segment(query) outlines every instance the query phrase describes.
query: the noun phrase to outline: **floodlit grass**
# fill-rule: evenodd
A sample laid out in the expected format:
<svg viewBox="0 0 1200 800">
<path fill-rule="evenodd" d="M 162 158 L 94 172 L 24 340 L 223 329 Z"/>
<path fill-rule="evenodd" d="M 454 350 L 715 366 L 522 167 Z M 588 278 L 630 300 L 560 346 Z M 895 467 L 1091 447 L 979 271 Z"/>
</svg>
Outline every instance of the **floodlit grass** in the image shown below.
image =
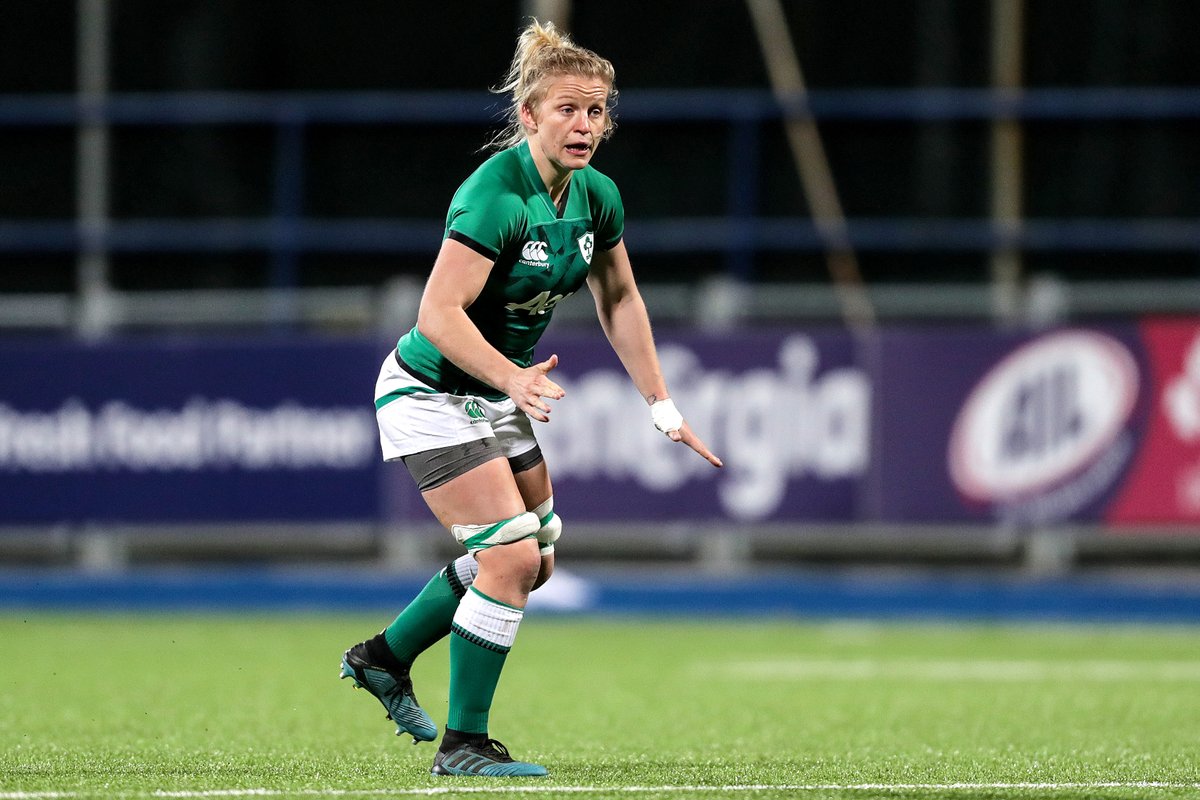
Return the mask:
<svg viewBox="0 0 1200 800">
<path fill-rule="evenodd" d="M 523 626 L 499 689 L 491 730 L 516 756 L 548 765 L 549 780 L 437 779 L 427 774 L 435 747 L 396 737 L 376 700 L 337 678 L 341 650 L 387 624 L 383 617 L 9 614 L 0 617 L 0 798 L 201 796 L 405 796 L 425 793 L 645 798 L 1139 798 L 1200 797 L 1200 631 L 1193 628 L 960 626 L 730 621 L 573 620 L 531 616 Z M 447 653 L 443 641 L 413 669 L 418 695 L 439 725 L 446 719 Z"/>
</svg>

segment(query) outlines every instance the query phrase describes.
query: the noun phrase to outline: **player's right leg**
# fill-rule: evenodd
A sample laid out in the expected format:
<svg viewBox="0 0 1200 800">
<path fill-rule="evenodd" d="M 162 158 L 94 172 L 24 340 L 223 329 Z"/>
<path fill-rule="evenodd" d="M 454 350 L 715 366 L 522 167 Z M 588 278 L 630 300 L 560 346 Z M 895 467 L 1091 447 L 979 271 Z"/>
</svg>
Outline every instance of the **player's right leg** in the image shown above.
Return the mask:
<svg viewBox="0 0 1200 800">
<path fill-rule="evenodd" d="M 468 412 L 469 399 L 445 394 L 405 368 L 392 353 L 381 366 L 375 392 L 382 456 L 389 462 L 403 461 L 421 491 L 432 489 L 485 462 L 501 456 L 489 423 Z M 436 740 L 438 730 L 429 715 L 421 709 L 411 686 L 410 667 L 417 656 L 448 633 L 459 602 L 474 579 L 478 567 L 473 557 L 466 554 L 439 571 L 383 632 L 346 650 L 342 658 L 340 675 L 377 697 L 397 726 L 396 734 L 411 733 L 415 742 Z"/>
<path fill-rule="evenodd" d="M 378 699 L 387 711 L 388 718 L 397 724 L 396 734 L 410 733 L 416 743 L 437 738 L 437 726 L 419 704 L 412 686 L 409 670 L 417 656 L 449 633 L 451 622 L 461 599 L 474 580 L 478 568 L 474 557 L 468 554 L 455 559 L 435 574 L 422 590 L 381 633 L 348 649 L 342 657 L 341 678 L 354 678 L 355 688 L 364 688 Z"/>
<path fill-rule="evenodd" d="M 410 675 L 411 664 L 399 661 L 390 650 L 380 634 L 346 650 L 342 657 L 340 677 L 353 679 L 355 688 L 365 689 L 379 700 L 387 712 L 387 718 L 396 724 L 396 734 L 410 733 L 415 744 L 424 741 L 433 741 L 437 736 L 437 726 L 420 706 L 414 692 Z"/>
</svg>

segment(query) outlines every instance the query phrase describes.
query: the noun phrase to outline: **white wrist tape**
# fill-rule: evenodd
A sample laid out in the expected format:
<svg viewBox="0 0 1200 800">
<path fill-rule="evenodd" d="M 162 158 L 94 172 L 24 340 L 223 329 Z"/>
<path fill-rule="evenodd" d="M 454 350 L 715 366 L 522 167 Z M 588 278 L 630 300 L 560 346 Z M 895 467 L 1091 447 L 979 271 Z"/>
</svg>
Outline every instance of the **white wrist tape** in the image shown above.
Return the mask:
<svg viewBox="0 0 1200 800">
<path fill-rule="evenodd" d="M 655 401 L 650 407 L 653 424 L 661 432 L 666 433 L 679 430 L 682 426 L 684 420 L 671 398 Z"/>
</svg>

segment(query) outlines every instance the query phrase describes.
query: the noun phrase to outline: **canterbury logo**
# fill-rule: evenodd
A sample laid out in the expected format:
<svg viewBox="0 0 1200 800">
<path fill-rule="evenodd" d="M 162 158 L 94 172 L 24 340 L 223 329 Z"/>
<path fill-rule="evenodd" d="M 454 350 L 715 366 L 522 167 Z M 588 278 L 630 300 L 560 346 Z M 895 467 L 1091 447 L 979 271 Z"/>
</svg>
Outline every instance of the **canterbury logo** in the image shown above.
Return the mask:
<svg viewBox="0 0 1200 800">
<path fill-rule="evenodd" d="M 473 400 L 468 400 L 465 405 L 465 410 L 472 423 L 484 420 L 485 415 L 481 407 L 477 401 Z"/>
<path fill-rule="evenodd" d="M 538 241 L 529 241 L 524 244 L 522 251 L 522 259 L 525 261 L 541 263 L 548 261 L 548 257 L 546 253 L 547 243 Z"/>
</svg>

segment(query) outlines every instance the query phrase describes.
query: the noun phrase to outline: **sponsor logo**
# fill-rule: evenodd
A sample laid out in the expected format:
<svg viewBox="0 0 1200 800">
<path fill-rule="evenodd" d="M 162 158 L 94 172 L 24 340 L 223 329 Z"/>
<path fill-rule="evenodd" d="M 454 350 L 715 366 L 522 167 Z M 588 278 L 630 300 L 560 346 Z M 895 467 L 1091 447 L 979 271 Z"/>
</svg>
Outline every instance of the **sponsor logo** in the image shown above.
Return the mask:
<svg viewBox="0 0 1200 800">
<path fill-rule="evenodd" d="M 1166 386 L 1163 397 L 1164 411 L 1173 431 L 1179 439 L 1185 442 L 1193 442 L 1200 441 L 1200 336 L 1196 336 L 1185 358 L 1184 371 L 1169 381 Z"/>
<path fill-rule="evenodd" d="M 870 452 L 871 386 L 868 374 L 858 366 L 822 365 L 822 353 L 814 339 L 796 334 L 781 341 L 773 362 L 745 370 L 705 366 L 698 351 L 680 344 L 661 343 L 658 350 L 663 372 L 684 416 L 726 462 L 726 468 L 717 471 L 687 448 L 667 447 L 664 435 L 652 426 L 643 400 L 620 369 L 595 369 L 577 376 L 555 376 L 571 400 L 555 407 L 555 424 L 538 428 L 540 445 L 554 465 L 555 480 L 629 482 L 644 492 L 670 493 L 694 483 L 707 484 L 714 502 L 734 520 L 766 520 L 791 504 L 811 504 L 827 490 L 808 488 L 800 500 L 790 483 L 802 480 L 844 487 L 867 473 Z M 628 502 L 634 510 L 640 501 L 633 495 Z M 627 516 L 630 508 L 611 512 Z"/>
<path fill-rule="evenodd" d="M 1186 446 L 1193 446 L 1200 443 L 1200 334 L 1193 340 L 1184 358 L 1183 371 L 1166 383 L 1162 399 L 1164 414 L 1173 433 Z M 1193 515 L 1200 514 L 1200 460 L 1182 469 L 1176 477 L 1176 500 L 1180 509 L 1185 513 Z"/>
<path fill-rule="evenodd" d="M 573 293 L 551 295 L 549 291 L 543 291 L 524 303 L 510 303 L 505 306 L 508 311 L 526 311 L 528 315 L 543 315 L 553 310 L 556 305 L 565 298 L 570 297 Z"/>
<path fill-rule="evenodd" d="M 588 232 L 577 240 L 577 242 L 581 253 L 586 263 L 590 265 L 594 251 L 594 236 L 592 232 Z"/>
<path fill-rule="evenodd" d="M 548 246 L 546 242 L 536 241 L 528 241 L 523 245 L 520 262 L 529 266 L 542 267 L 548 266 L 549 258 L 546 251 Z"/>
<path fill-rule="evenodd" d="M 470 399 L 465 404 L 465 409 L 466 413 L 471 420 L 471 425 L 480 422 L 485 421 L 485 415 L 479 403 L 475 399 Z"/>
<path fill-rule="evenodd" d="M 57 409 L 46 411 L 17 410 L 0 402 L 0 473 L 29 473 L 48 474 L 127 471 L 139 473 L 194 472 L 208 470 L 360 470 L 372 467 L 377 457 L 378 433 L 373 413 L 355 408 L 305 406 L 290 401 L 268 408 L 251 407 L 235 399 L 194 397 L 178 408 L 141 408 L 116 399 L 94 408 L 72 396 Z"/>
<path fill-rule="evenodd" d="M 1062 518 L 1082 507 L 1111 484 L 1131 451 L 1127 427 L 1139 394 L 1138 368 L 1128 349 L 1113 337 L 1093 331 L 1066 331 L 1043 336 L 1017 349 L 990 370 L 971 391 L 954 424 L 949 445 L 948 466 L 954 484 L 964 497 L 976 502 L 1000 504 L 1017 515 L 1045 519 Z"/>
</svg>

